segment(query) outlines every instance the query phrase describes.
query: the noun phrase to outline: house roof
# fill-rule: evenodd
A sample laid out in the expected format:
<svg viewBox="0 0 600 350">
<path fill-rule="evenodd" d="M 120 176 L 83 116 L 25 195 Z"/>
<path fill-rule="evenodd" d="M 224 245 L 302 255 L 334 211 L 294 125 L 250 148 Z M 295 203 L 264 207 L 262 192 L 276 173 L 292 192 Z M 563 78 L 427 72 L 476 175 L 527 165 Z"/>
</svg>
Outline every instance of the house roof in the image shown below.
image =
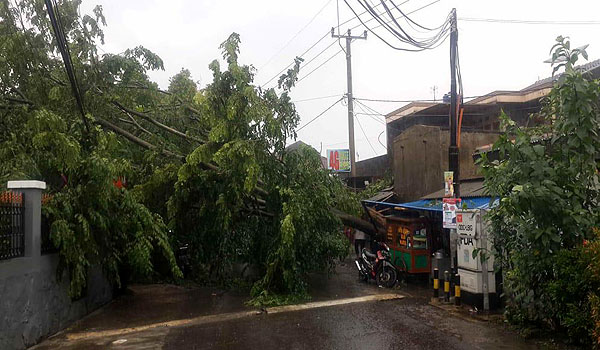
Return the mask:
<svg viewBox="0 0 600 350">
<path fill-rule="evenodd" d="M 562 75 L 562 73 L 556 75 L 539 80 L 523 89 L 520 91 L 527 91 L 539 89 L 545 87 L 552 87 L 553 83 Z M 584 73 L 595 71 L 598 69 L 598 74 L 600 74 L 600 59 L 595 60 L 582 65 L 576 66 L 575 69 L 580 71 Z"/>
<path fill-rule="evenodd" d="M 411 102 L 406 105 L 399 108 L 389 113 L 385 117 L 387 123 L 391 122 L 404 116 L 408 115 L 413 114 L 419 111 L 443 103 L 433 102 Z"/>
<path fill-rule="evenodd" d="M 562 73 L 561 73 L 538 81 L 520 90 L 513 91 L 511 90 L 497 90 L 471 100 L 465 103 L 465 107 L 476 105 L 488 105 L 500 103 L 523 103 L 539 99 L 547 95 L 550 91 L 554 83 Z M 444 114 L 448 114 L 448 104 L 439 102 L 412 102 L 404 106 L 393 111 L 386 115 L 386 122 L 390 123 L 405 116 L 412 115 L 419 115 L 440 113 Z M 582 65 L 577 66 L 574 68 L 584 73 L 591 73 L 594 78 L 600 77 L 600 58 Z"/>
<path fill-rule="evenodd" d="M 460 182 L 460 198 L 482 197 L 489 196 L 485 192 L 484 186 L 482 178 L 476 178 L 478 179 L 464 180 Z M 421 199 L 438 199 L 444 197 L 444 190 L 443 188 L 439 190 L 421 197 Z"/>
<path fill-rule="evenodd" d="M 285 148 L 286 152 L 292 152 L 296 151 L 302 147 L 307 147 L 314 150 L 318 153 L 318 151 L 313 147 L 307 144 L 300 140 L 299 140 L 290 145 L 289 145 Z M 327 158 L 320 155 L 321 163 L 324 168 L 327 168 Z"/>
</svg>

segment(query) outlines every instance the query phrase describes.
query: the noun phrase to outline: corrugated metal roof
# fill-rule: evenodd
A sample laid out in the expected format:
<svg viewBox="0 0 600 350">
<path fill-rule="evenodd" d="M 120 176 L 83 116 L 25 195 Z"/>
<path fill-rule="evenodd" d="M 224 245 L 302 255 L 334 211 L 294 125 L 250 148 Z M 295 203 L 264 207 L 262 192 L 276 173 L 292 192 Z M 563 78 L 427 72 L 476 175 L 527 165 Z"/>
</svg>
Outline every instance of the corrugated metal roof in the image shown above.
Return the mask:
<svg viewBox="0 0 600 350">
<path fill-rule="evenodd" d="M 485 190 L 483 183 L 483 179 L 473 179 L 475 180 L 465 181 L 461 182 L 460 186 L 461 198 L 481 197 L 488 196 Z M 422 199 L 438 199 L 444 197 L 444 189 L 441 189 L 420 198 Z"/>
<path fill-rule="evenodd" d="M 433 211 L 441 212 L 443 203 L 441 199 L 420 199 L 422 200 L 404 203 L 392 203 L 372 201 L 362 201 L 368 206 L 388 207 L 394 209 L 401 208 L 418 210 Z M 466 207 L 468 209 L 488 209 L 497 204 L 497 199 L 493 197 L 485 196 L 484 197 L 462 198 L 461 205 Z"/>
<path fill-rule="evenodd" d="M 521 90 L 522 91 L 534 90 L 538 89 L 547 85 L 550 86 L 562 75 L 562 73 L 556 75 L 539 80 L 533 84 Z M 584 73 L 589 72 L 596 69 L 600 68 L 600 59 L 595 60 L 582 65 L 577 66 L 574 68 Z"/>
</svg>

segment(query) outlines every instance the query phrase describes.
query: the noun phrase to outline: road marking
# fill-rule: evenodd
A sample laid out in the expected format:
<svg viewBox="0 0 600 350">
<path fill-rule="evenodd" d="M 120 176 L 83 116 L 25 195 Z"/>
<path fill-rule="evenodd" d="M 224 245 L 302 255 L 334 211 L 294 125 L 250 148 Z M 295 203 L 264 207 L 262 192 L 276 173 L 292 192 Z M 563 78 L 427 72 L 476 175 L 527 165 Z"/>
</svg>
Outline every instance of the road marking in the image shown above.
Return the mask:
<svg viewBox="0 0 600 350">
<path fill-rule="evenodd" d="M 311 302 L 302 304 L 279 306 L 266 309 L 267 314 L 271 314 L 294 311 L 306 310 L 310 309 L 334 306 L 356 303 L 372 301 L 381 301 L 388 300 L 401 299 L 405 297 L 399 294 L 377 294 L 375 295 L 371 295 L 359 297 L 342 299 L 333 300 L 318 302 Z"/>
<path fill-rule="evenodd" d="M 255 309 L 251 311 L 247 311 L 201 316 L 192 318 L 175 320 L 150 324 L 141 326 L 124 328 L 111 330 L 71 333 L 64 334 L 69 341 L 120 336 L 143 331 L 160 328 L 190 326 L 201 325 L 238 319 L 263 314 Z M 399 299 L 405 298 L 399 294 L 377 294 L 367 296 L 308 303 L 267 308 L 265 310 L 267 315 L 279 313 L 305 310 L 326 307 L 373 301 L 381 301 Z"/>
</svg>

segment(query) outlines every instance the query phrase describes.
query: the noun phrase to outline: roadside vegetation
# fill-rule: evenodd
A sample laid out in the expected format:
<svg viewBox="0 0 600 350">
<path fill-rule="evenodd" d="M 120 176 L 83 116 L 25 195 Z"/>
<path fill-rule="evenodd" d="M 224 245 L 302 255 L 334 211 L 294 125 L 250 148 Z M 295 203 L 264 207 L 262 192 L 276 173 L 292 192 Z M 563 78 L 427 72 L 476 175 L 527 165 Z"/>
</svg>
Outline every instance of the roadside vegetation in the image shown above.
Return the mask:
<svg viewBox="0 0 600 350">
<path fill-rule="evenodd" d="M 101 264 L 106 276 L 118 286 L 129 278 L 160 276 L 176 280 L 182 277 L 173 251 L 187 244 L 191 278 L 204 283 L 234 279 L 233 264 L 242 263 L 257 266 L 259 273 L 251 292 L 257 303 L 263 304 L 288 298 L 302 298 L 306 292 L 305 276 L 312 271 L 331 269 L 349 250 L 336 210 L 356 215 L 358 208 L 346 186 L 322 167 L 318 153 L 308 148 L 286 153 L 286 140 L 295 138 L 299 117 L 288 94 L 297 79 L 301 59 L 280 78 L 278 89 L 263 89 L 253 84 L 254 66 L 239 63 L 240 36 L 234 33 L 220 45 L 222 56 L 208 65 L 213 73 L 212 82 L 200 90 L 186 69 L 171 78 L 168 90 L 161 90 L 148 76 L 149 71 L 163 69 L 162 59 L 141 45 L 118 54 L 99 52 L 98 45 L 104 42 L 103 27 L 107 24 L 99 6 L 89 15 L 80 15 L 79 0 L 58 2 L 58 8 L 83 104 L 83 113 L 79 110 L 43 1 L 25 0 L 17 3 L 1 0 L 0 5 L 0 124 L 0 184 L 12 179 L 35 179 L 47 181 L 52 197 L 43 213 L 51 223 L 51 238 L 59 251 L 62 271 L 68 273 L 71 296 L 78 297 L 85 288 L 88 267 Z"/>
<path fill-rule="evenodd" d="M 562 72 L 550 94 L 545 99 L 541 112 L 533 117 L 546 121 L 543 126 L 522 129 L 507 117 L 501 116 L 505 132 L 495 144 L 493 149 L 499 159 L 482 158 L 486 190 L 500 198 L 499 205 L 491 210 L 488 217 L 492 225 L 496 258 L 503 272 L 507 319 L 514 324 L 525 326 L 536 325 L 566 334 L 570 341 L 588 346 L 600 347 L 600 183 L 598 175 L 598 162 L 600 155 L 600 81 L 590 79 L 574 68 L 579 58 L 588 58 L 585 50 L 571 49 L 568 38 L 558 37 L 556 45 L 552 49 L 553 73 Z"/>
</svg>

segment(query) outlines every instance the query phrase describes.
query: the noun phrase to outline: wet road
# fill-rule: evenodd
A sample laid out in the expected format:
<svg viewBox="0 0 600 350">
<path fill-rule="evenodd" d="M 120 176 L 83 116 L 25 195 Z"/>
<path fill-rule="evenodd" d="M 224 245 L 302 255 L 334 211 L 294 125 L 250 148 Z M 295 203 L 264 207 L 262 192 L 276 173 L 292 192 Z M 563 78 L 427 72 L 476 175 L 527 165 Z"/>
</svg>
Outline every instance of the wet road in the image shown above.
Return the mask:
<svg viewBox="0 0 600 350">
<path fill-rule="evenodd" d="M 429 291 L 423 287 L 402 287 L 392 290 L 359 283 L 351 264 L 338 267 L 338 273 L 329 278 L 324 275 L 314 275 L 312 281 L 313 307 L 305 310 L 283 310 L 277 313 L 261 313 L 243 305 L 244 295 L 221 292 L 204 288 L 186 288 L 171 286 L 135 286 L 132 295 L 123 297 L 64 332 L 35 347 L 39 349 L 256 349 L 264 350 L 323 349 L 534 349 L 541 348 L 504 329 L 501 325 L 484 322 L 464 316 L 456 317 L 446 311 L 428 304 Z M 403 299 L 381 300 L 374 299 L 389 299 L 390 292 L 404 295 Z M 327 303 L 341 304 L 328 307 Z"/>
</svg>

